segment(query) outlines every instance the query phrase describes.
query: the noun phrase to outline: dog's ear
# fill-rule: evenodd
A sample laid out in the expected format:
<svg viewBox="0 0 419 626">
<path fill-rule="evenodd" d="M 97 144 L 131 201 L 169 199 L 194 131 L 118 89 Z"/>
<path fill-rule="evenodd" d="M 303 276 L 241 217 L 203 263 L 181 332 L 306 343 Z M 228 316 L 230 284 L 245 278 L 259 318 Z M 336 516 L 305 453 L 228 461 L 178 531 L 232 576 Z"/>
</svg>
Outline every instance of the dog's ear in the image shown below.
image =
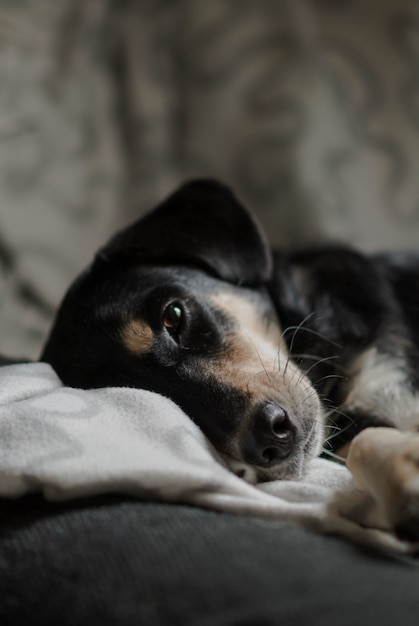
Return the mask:
<svg viewBox="0 0 419 626">
<path fill-rule="evenodd" d="M 185 184 L 181 187 L 156 208 L 133 225 L 114 236 L 98 255 L 98 259 L 156 263 L 185 264 L 201 267 L 225 280 L 236 284 L 251 285 L 259 284 L 268 280 L 271 273 L 271 254 L 263 233 L 256 221 L 240 203 L 229 189 L 216 181 L 208 180 L 197 180 Z"/>
</svg>

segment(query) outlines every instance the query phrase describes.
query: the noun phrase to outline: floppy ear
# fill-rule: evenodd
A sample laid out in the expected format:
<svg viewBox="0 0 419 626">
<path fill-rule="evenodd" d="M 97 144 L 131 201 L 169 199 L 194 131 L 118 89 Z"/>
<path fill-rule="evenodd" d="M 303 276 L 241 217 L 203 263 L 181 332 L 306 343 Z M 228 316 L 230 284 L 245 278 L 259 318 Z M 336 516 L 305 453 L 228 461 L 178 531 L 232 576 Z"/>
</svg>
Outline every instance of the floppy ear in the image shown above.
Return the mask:
<svg viewBox="0 0 419 626">
<path fill-rule="evenodd" d="M 201 267 L 223 279 L 232 283 L 252 285 L 267 281 L 271 273 L 271 255 L 263 232 L 253 217 L 238 201 L 229 189 L 216 181 L 208 180 L 198 180 L 187 183 L 181 187 L 156 208 L 137 222 L 112 238 L 108 244 L 100 251 L 98 258 L 110 261 L 118 259 L 156 263 L 185 264 Z"/>
</svg>

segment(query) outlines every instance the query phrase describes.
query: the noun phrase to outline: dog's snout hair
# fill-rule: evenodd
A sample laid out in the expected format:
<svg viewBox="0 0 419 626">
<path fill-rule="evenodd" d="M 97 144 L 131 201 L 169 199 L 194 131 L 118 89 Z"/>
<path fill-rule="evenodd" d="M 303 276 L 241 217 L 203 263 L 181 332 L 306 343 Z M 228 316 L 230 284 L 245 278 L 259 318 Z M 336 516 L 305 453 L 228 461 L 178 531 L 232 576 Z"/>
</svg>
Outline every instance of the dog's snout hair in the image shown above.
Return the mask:
<svg viewBox="0 0 419 626">
<path fill-rule="evenodd" d="M 247 405 L 234 437 L 229 440 L 224 452 L 236 461 L 233 465 L 237 468 L 237 461 L 247 462 L 243 454 L 243 441 L 254 440 L 255 416 L 260 413 L 260 407 L 278 407 L 278 411 L 284 411 L 293 435 L 287 439 L 287 454 L 282 454 L 284 445 L 275 441 L 273 437 L 262 440 L 257 454 L 250 454 L 251 464 L 260 466 L 256 472 L 258 480 L 301 475 L 306 461 L 320 451 L 323 422 L 319 397 L 309 380 L 291 359 L 275 314 L 268 306 L 268 301 L 253 294 L 248 298 L 246 292 L 237 294 L 230 290 L 213 295 L 210 300 L 229 318 L 231 330 L 225 338 L 226 347 L 221 358 L 215 364 L 212 374 L 225 384 L 241 392 L 247 399 Z M 297 468 L 296 459 L 303 459 L 300 453 L 304 449 L 305 453 L 301 466 Z M 243 465 L 238 472 L 243 474 Z"/>
</svg>

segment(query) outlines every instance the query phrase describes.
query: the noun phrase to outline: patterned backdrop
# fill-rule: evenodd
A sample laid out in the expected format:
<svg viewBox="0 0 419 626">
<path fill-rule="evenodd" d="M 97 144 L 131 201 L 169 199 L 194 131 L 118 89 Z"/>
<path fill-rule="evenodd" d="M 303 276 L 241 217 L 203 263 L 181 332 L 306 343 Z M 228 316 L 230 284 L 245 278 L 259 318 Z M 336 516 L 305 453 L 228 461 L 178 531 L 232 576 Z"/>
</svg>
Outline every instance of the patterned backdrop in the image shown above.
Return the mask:
<svg viewBox="0 0 419 626">
<path fill-rule="evenodd" d="M 111 232 L 150 208 L 185 177 L 214 175 L 230 183 L 259 216 L 273 243 L 290 246 L 329 238 L 349 241 L 365 249 L 417 247 L 419 232 L 419 0 L 214 0 L 207 3 L 187 0 L 0 0 L 0 353 L 36 357 L 59 299 L 69 282 Z"/>
</svg>

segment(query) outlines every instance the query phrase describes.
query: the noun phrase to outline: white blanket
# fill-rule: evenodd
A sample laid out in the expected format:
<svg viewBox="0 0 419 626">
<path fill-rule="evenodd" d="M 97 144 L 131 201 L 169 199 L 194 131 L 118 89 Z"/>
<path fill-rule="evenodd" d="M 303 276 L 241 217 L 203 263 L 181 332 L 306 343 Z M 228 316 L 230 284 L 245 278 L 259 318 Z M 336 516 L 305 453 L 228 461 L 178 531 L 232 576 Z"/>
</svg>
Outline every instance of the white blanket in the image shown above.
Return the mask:
<svg viewBox="0 0 419 626">
<path fill-rule="evenodd" d="M 0 367 L 0 497 L 16 498 L 31 492 L 41 492 L 50 501 L 107 493 L 117 493 L 167 501 L 187 503 L 212 509 L 298 523 L 319 531 L 338 534 L 359 542 L 399 552 L 409 552 L 409 546 L 385 531 L 365 526 L 371 518 L 373 503 L 356 489 L 347 470 L 335 463 L 319 459 L 313 461 L 303 481 L 277 481 L 256 486 L 249 485 L 228 470 L 197 426 L 169 399 L 144 390 L 125 388 L 110 388 L 86 391 L 64 387 L 49 365 L 40 363 Z"/>
</svg>

